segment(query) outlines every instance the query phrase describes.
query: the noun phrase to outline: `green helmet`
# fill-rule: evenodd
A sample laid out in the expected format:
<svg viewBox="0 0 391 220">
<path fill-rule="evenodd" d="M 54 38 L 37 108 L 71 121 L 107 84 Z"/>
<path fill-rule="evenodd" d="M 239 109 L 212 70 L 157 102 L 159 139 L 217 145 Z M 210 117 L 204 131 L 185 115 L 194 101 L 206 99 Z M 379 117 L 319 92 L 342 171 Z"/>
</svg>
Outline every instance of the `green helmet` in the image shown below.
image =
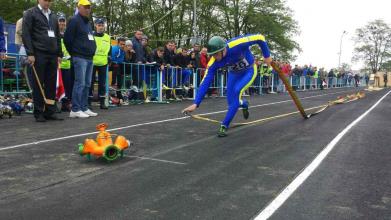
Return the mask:
<svg viewBox="0 0 391 220">
<path fill-rule="evenodd" d="M 208 51 L 207 54 L 210 55 L 216 54 L 216 53 L 221 51 L 225 49 L 226 45 L 226 43 L 225 39 L 219 36 L 213 36 L 208 42 L 207 47 Z"/>
</svg>

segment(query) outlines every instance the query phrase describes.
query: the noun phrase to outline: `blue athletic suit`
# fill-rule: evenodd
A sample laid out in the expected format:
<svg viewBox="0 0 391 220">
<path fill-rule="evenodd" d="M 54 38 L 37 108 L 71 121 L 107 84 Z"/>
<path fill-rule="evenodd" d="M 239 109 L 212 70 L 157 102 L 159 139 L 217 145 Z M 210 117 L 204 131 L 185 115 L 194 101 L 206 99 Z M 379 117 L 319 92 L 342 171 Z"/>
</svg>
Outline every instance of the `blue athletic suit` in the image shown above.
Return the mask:
<svg viewBox="0 0 391 220">
<path fill-rule="evenodd" d="M 248 103 L 246 100 L 242 100 L 242 94 L 253 82 L 257 75 L 257 67 L 254 63 L 254 57 L 250 50 L 250 45 L 258 44 L 262 51 L 264 58 L 270 57 L 270 52 L 264 37 L 259 34 L 253 34 L 251 35 L 240 36 L 227 41 L 227 47 L 226 45 L 227 52 L 225 57 L 223 57 L 221 61 L 217 61 L 212 57 L 209 62 L 203 79 L 201 83 L 194 102 L 198 107 L 202 101 L 215 74 L 219 68 L 228 67 L 227 97 L 228 107 L 228 111 L 225 118 L 221 123 L 228 128 L 230 123 L 234 117 L 239 107 L 248 108 Z"/>
</svg>

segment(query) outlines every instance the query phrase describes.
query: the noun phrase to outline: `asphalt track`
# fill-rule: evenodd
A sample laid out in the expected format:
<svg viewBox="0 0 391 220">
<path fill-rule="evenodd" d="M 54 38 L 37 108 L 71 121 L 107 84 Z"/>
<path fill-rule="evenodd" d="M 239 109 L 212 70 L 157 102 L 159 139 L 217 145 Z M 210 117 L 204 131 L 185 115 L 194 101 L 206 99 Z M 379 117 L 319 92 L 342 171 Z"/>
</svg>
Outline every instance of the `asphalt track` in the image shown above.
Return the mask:
<svg viewBox="0 0 391 220">
<path fill-rule="evenodd" d="M 98 112 L 99 117 L 86 119 L 69 119 L 41 124 L 35 123 L 31 114 L 0 121 L 0 219 L 249 219 L 260 217 L 261 213 L 317 156 L 343 130 L 377 103 L 373 109 L 345 134 L 315 170 L 286 200 L 279 208 L 275 208 L 269 219 L 391 219 L 391 146 L 390 141 L 391 119 L 391 96 L 388 89 L 376 92 L 366 92 L 366 98 L 345 104 L 334 106 L 306 121 L 297 114 L 262 123 L 229 129 L 227 138 L 216 137 L 217 125 L 209 122 L 193 120 L 180 114 L 180 110 L 189 105 L 190 101 L 167 104 L 151 104 L 126 106 Z M 125 158 L 110 163 L 100 160 L 88 161 L 78 155 L 77 145 L 87 137 L 95 137 L 95 126 L 102 122 L 107 122 L 113 133 L 123 135 L 131 139 L 135 143 Z M 249 97 L 251 105 L 249 121 L 297 111 L 287 93 Z M 322 105 L 340 95 L 351 94 L 360 90 L 353 88 L 298 92 L 305 108 Z M 208 117 L 221 120 L 225 114 L 226 103 L 224 98 L 211 98 L 204 101 L 196 113 L 209 113 Z M 234 121 L 244 122 L 239 111 Z"/>
</svg>

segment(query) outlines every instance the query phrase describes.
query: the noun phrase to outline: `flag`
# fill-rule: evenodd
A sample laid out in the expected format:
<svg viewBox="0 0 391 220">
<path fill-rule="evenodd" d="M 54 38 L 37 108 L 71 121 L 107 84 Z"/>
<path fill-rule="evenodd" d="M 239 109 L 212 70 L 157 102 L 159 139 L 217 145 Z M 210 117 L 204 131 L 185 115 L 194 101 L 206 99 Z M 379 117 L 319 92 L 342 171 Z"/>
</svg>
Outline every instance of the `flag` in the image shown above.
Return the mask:
<svg viewBox="0 0 391 220">
<path fill-rule="evenodd" d="M 56 90 L 56 100 L 61 101 L 61 99 L 65 97 L 65 91 L 63 82 L 62 77 L 61 70 L 62 69 L 58 68 L 57 73 Z"/>
</svg>

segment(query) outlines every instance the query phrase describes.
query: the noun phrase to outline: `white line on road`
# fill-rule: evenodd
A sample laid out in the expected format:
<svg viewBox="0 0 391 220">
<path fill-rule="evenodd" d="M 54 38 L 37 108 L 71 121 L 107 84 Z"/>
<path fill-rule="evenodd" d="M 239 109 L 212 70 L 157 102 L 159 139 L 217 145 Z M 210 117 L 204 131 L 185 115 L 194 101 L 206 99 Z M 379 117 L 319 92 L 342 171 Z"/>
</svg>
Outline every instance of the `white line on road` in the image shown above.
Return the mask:
<svg viewBox="0 0 391 220">
<path fill-rule="evenodd" d="M 67 136 L 49 139 L 37 141 L 21 144 L 0 148 L 0 151 L 3 151 L 18 148 L 32 145 L 35 146 L 39 146 L 39 144 L 52 142 L 79 137 L 87 136 L 99 133 L 97 132 L 91 132 L 87 133 L 84 133 Z M 189 118 L 189 116 L 188 116 L 176 118 L 169 119 L 156 121 L 144 123 L 137 124 L 121 127 L 106 130 L 109 131 L 115 131 L 122 130 L 130 128 L 138 127 L 148 125 L 156 124 L 173 121 L 181 120 Z M 293 101 L 290 99 L 288 100 L 282 101 L 263 104 L 250 107 L 250 108 L 254 108 L 271 105 L 274 105 Z M 342 91 L 340 92 L 330 93 L 319 95 L 304 97 L 300 99 L 307 99 L 317 97 L 330 95 L 347 92 L 348 91 Z M 199 115 L 210 115 L 222 113 L 226 112 L 226 110 L 222 111 L 219 111 L 207 113 L 203 113 Z"/>
<path fill-rule="evenodd" d="M 391 93 L 391 90 L 381 98 L 369 109 L 359 117 L 350 124 L 331 141 L 318 155 L 290 184 L 267 206 L 253 219 L 258 220 L 265 220 L 272 216 L 273 214 L 295 191 L 311 174 L 320 164 L 335 146 L 347 132 L 359 122 L 375 108 L 385 97 Z"/>
<path fill-rule="evenodd" d="M 161 162 L 175 164 L 182 165 L 186 165 L 186 163 L 172 161 L 159 159 L 152 158 L 139 156 L 133 156 L 127 155 L 123 157 L 133 158 L 136 158 L 144 160 L 149 160 Z"/>
</svg>

